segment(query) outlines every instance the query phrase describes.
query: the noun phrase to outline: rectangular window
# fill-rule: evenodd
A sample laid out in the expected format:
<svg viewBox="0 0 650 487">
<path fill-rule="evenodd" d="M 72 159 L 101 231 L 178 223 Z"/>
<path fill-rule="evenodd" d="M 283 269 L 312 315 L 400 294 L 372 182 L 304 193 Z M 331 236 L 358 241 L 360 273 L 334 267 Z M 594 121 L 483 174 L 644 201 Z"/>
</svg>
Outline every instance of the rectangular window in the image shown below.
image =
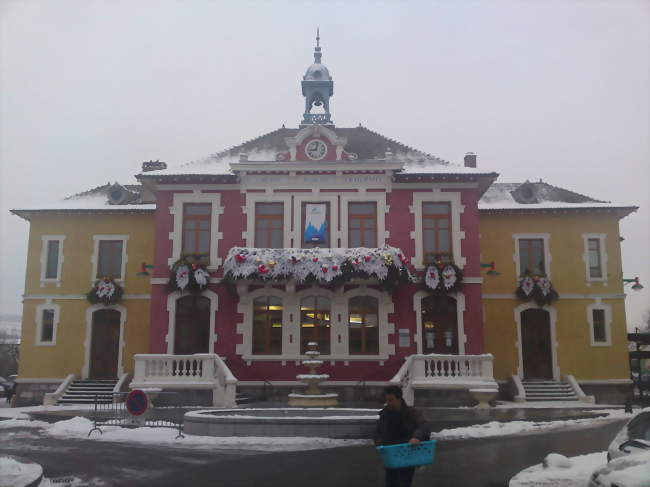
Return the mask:
<svg viewBox="0 0 650 487">
<path fill-rule="evenodd" d="M 593 332 L 594 342 L 599 343 L 606 343 L 607 339 L 605 317 L 605 310 L 601 309 L 592 309 L 593 328 Z"/>
<path fill-rule="evenodd" d="M 310 296 L 301 299 L 301 337 L 300 341 L 301 345 L 301 354 L 305 354 L 308 350 L 308 342 L 317 342 L 319 352 L 323 355 L 330 355 L 330 302 L 329 298 L 322 296 Z"/>
<path fill-rule="evenodd" d="M 53 342 L 54 322 L 54 310 L 50 309 L 43 309 L 42 312 L 42 317 L 40 333 L 40 342 Z"/>
<path fill-rule="evenodd" d="M 377 208 L 375 202 L 350 202 L 348 209 L 348 247 L 362 247 L 373 248 L 377 247 Z"/>
<path fill-rule="evenodd" d="M 424 262 L 430 265 L 434 260 L 435 256 L 440 256 L 443 261 L 451 262 L 453 259 L 451 240 L 451 205 L 447 202 L 424 202 L 422 210 L 423 224 L 423 240 Z"/>
<path fill-rule="evenodd" d="M 60 240 L 47 240 L 46 256 L 46 260 L 45 279 L 58 279 L 59 275 L 59 264 Z"/>
<path fill-rule="evenodd" d="M 519 254 L 520 272 L 522 276 L 527 274 L 536 275 L 545 275 L 544 246 L 544 240 L 540 238 L 531 238 L 529 239 L 523 238 L 518 240 L 519 250 Z"/>
<path fill-rule="evenodd" d="M 208 261 L 210 256 L 211 225 L 212 213 L 212 207 L 211 203 L 203 204 L 188 203 L 183 205 L 183 228 L 182 255 L 196 255 L 199 259 Z"/>
<path fill-rule="evenodd" d="M 589 273 L 590 278 L 603 278 L 601 250 L 601 243 L 600 239 L 596 238 L 588 238 L 588 251 Z"/>
<path fill-rule="evenodd" d="M 306 248 L 321 247 L 325 248 L 330 247 L 330 205 L 326 202 L 303 202 L 301 207 L 302 223 L 302 248 Z"/>
<path fill-rule="evenodd" d="M 124 242 L 121 240 L 100 240 L 98 247 L 98 258 L 96 279 L 100 279 L 106 277 L 114 279 L 122 279 L 122 255 Z"/>
<path fill-rule="evenodd" d="M 284 210 L 283 203 L 256 203 L 255 210 L 255 247 L 260 248 L 283 248 L 283 243 Z"/>
</svg>

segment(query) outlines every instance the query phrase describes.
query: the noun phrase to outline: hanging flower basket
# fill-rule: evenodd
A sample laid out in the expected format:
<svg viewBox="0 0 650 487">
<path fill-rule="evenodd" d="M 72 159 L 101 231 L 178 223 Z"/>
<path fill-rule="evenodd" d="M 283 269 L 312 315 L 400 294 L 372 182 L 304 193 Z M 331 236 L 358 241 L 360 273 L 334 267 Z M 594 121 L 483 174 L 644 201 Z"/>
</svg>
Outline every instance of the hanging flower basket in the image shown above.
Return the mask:
<svg viewBox="0 0 650 487">
<path fill-rule="evenodd" d="M 548 305 L 559 298 L 558 293 L 553 289 L 551 281 L 547 277 L 538 275 L 527 274 L 520 279 L 519 284 L 515 292 L 518 298 L 524 301 L 534 301 L 539 306 Z"/>
<path fill-rule="evenodd" d="M 253 279 L 266 281 L 293 279 L 300 283 L 317 283 L 335 286 L 340 286 L 354 278 L 375 279 L 383 289 L 390 292 L 402 283 L 414 281 L 407 267 L 407 259 L 399 249 L 388 246 L 378 248 L 289 248 L 281 249 L 233 247 L 224 261 L 224 280 L 228 282 L 241 279 Z"/>
<path fill-rule="evenodd" d="M 107 306 L 113 305 L 119 303 L 123 294 L 123 288 L 112 279 L 107 277 L 105 277 L 96 281 L 95 285 L 93 287 L 87 294 L 87 300 L 93 304 L 103 304 Z"/>
<path fill-rule="evenodd" d="M 188 292 L 192 294 L 197 294 L 206 289 L 209 283 L 210 277 L 209 273 L 204 265 L 200 263 L 192 256 L 184 256 L 173 264 L 170 272 L 170 276 L 168 286 L 168 292 L 173 292 L 177 291 L 184 292 Z"/>
<path fill-rule="evenodd" d="M 437 258 L 435 264 L 428 266 L 424 278 L 425 287 L 435 294 L 445 294 L 457 292 L 462 288 L 463 278 L 462 272 L 459 267 L 452 263 L 446 263 Z"/>
</svg>

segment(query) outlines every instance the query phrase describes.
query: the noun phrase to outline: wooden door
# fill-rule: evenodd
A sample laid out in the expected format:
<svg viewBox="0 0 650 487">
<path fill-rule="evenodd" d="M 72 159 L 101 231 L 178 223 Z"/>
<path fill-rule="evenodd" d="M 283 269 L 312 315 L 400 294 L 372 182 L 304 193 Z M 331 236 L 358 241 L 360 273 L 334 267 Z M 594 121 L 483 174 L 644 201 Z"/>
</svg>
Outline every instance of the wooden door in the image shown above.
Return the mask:
<svg viewBox="0 0 650 487">
<path fill-rule="evenodd" d="M 174 354 L 179 355 L 202 353 L 209 353 L 210 343 L 209 344 L 210 330 L 210 300 L 203 296 L 190 296 L 179 298 L 176 303 L 175 330 Z"/>
<path fill-rule="evenodd" d="M 118 367 L 120 332 L 120 311 L 109 309 L 103 309 L 94 312 L 92 316 L 92 323 L 91 352 L 89 377 L 96 379 L 117 379 Z"/>
<path fill-rule="evenodd" d="M 439 354 L 458 354 L 458 334 L 457 311 L 457 304 L 454 298 L 447 296 L 430 296 L 422 299 L 422 328 L 420 331 L 420 338 L 422 342 L 422 354 L 429 354 L 434 353 Z"/>
<path fill-rule="evenodd" d="M 533 379 L 553 379 L 552 355 L 551 344 L 550 321 L 549 313 L 541 309 L 529 309 L 521 312 L 521 324 L 522 354 L 524 373 L 524 378 L 528 380 Z"/>
</svg>

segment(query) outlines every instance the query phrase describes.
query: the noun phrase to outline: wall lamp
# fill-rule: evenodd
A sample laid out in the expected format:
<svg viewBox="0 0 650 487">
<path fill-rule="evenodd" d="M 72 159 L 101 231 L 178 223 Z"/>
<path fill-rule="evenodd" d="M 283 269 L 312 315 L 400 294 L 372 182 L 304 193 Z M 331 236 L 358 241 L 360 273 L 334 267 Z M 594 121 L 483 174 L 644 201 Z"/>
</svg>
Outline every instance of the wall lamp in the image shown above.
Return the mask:
<svg viewBox="0 0 650 487">
<path fill-rule="evenodd" d="M 640 284 L 639 279 L 640 278 L 636 277 L 632 279 L 623 279 L 624 286 L 631 283 L 634 283 L 631 287 L 632 290 L 639 291 L 645 288 L 644 287 L 644 286 Z"/>
<path fill-rule="evenodd" d="M 501 273 L 496 270 L 496 266 L 494 261 L 489 262 L 491 263 L 481 263 L 480 266 L 482 268 L 489 268 L 489 269 L 486 274 L 490 276 L 497 276 Z"/>
</svg>

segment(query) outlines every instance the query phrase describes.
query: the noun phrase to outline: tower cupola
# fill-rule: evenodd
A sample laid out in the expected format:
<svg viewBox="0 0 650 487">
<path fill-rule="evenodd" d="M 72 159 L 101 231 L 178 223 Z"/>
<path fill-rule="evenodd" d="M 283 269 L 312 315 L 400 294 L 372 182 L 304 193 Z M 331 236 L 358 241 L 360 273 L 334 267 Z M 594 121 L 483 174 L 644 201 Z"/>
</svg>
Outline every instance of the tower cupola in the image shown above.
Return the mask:
<svg viewBox="0 0 650 487">
<path fill-rule="evenodd" d="M 301 123 L 301 128 L 308 125 L 319 124 L 333 126 L 329 106 L 329 100 L 333 93 L 333 81 L 326 66 L 321 63 L 322 53 L 319 43 L 320 39 L 319 32 L 317 28 L 316 44 L 314 55 L 314 63 L 309 66 L 301 82 L 302 89 L 302 93 L 305 98 L 305 111 L 303 119 Z M 312 109 L 323 107 L 321 112 L 312 113 Z"/>
</svg>

